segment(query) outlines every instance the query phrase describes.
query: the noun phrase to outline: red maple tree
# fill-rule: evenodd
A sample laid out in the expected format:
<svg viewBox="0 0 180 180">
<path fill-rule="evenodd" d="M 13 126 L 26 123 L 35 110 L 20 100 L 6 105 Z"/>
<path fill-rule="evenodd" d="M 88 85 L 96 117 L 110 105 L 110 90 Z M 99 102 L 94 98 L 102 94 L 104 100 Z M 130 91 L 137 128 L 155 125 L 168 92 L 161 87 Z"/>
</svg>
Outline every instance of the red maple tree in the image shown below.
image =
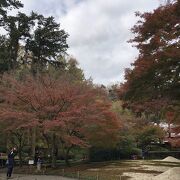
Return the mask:
<svg viewBox="0 0 180 180">
<path fill-rule="evenodd" d="M 142 13 L 135 13 L 140 19 L 132 29 L 132 33 L 134 34 L 134 38 L 130 40 L 139 51 L 139 55 L 132 64 L 132 68 L 125 71 L 125 82 L 119 86 L 118 92 L 121 99 L 125 101 L 123 107 L 131 109 L 138 116 L 145 115 L 147 120 L 151 118 L 147 118 L 153 115 L 153 122 L 155 118 L 156 123 L 166 120 L 168 124 L 172 123 L 176 125 L 175 130 L 177 135 L 180 132 L 178 128 L 180 124 L 179 118 L 180 112 L 180 76 L 179 77 L 180 67 L 179 61 L 180 55 L 179 30 L 180 26 L 179 22 L 180 16 L 180 0 L 176 0 L 163 6 L 159 7 L 152 12 Z M 172 113 L 168 113 L 171 106 L 174 114 L 172 119 Z"/>
<path fill-rule="evenodd" d="M 48 141 L 51 147 L 52 163 L 53 167 L 55 165 L 57 144 L 61 143 L 66 150 L 66 161 L 70 150 L 70 149 L 76 146 L 85 147 L 95 144 L 102 144 L 104 138 L 109 139 L 109 145 L 116 141 L 117 133 L 119 127 L 119 123 L 115 115 L 110 110 L 111 106 L 105 94 L 90 84 L 84 82 L 78 83 L 69 82 L 65 77 L 57 79 L 49 75 L 37 76 L 38 77 L 27 76 L 22 79 L 18 80 L 11 76 L 5 75 L 1 82 L 1 93 L 4 102 L 1 104 L 2 108 L 0 113 L 1 121 L 8 123 L 8 129 L 16 129 L 24 127 L 28 128 L 33 126 L 38 128 L 38 129 Z"/>
</svg>

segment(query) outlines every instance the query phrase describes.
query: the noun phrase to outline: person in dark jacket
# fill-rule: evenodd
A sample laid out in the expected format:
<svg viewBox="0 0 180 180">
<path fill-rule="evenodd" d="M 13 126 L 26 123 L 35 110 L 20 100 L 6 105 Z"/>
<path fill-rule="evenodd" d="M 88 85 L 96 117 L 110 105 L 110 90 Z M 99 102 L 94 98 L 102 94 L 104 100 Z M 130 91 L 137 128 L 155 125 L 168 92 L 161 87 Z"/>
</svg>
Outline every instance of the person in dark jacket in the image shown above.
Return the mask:
<svg viewBox="0 0 180 180">
<path fill-rule="evenodd" d="M 11 177 L 14 165 L 14 160 L 16 149 L 17 148 L 12 148 L 9 154 L 8 153 L 7 166 L 7 179 L 9 179 Z"/>
</svg>

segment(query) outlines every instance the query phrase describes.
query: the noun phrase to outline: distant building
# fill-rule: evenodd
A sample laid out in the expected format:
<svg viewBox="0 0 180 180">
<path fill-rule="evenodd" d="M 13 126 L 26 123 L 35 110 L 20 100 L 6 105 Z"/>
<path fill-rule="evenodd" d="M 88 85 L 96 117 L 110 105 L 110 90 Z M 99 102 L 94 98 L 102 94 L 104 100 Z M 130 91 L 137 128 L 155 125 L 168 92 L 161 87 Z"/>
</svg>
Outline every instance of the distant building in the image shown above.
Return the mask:
<svg viewBox="0 0 180 180">
<path fill-rule="evenodd" d="M 176 148 L 180 148 L 180 126 L 178 125 L 179 126 L 171 125 L 173 126 L 169 129 L 170 128 L 165 128 L 165 129 L 167 132 L 167 134 L 165 138 L 164 139 L 164 143 L 168 144 L 172 147 Z"/>
</svg>

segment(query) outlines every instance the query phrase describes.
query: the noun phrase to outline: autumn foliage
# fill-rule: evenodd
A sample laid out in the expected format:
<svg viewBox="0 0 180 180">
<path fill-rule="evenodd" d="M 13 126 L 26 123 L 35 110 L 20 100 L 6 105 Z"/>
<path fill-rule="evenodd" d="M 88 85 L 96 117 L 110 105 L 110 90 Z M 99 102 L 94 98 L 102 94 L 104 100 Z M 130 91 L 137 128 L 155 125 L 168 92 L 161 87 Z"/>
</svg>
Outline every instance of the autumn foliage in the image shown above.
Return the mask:
<svg viewBox="0 0 180 180">
<path fill-rule="evenodd" d="M 74 146 L 87 147 L 92 145 L 97 146 L 101 146 L 106 143 L 102 140 L 106 139 L 110 146 L 116 142 L 117 136 L 117 132 L 119 128 L 119 123 L 115 115 L 110 111 L 111 105 L 107 99 L 105 93 L 89 84 L 84 82 L 76 83 L 69 82 L 65 77 L 56 79 L 49 75 L 37 76 L 38 77 L 27 76 L 20 79 L 16 79 L 10 75 L 4 75 L 1 82 L 1 97 L 3 97 L 1 105 L 0 115 L 1 123 L 5 123 L 9 129 L 13 129 L 37 127 L 41 133 L 53 139 L 54 145 L 59 142 L 62 143 L 64 148 L 73 148 Z"/>
<path fill-rule="evenodd" d="M 131 43 L 139 50 L 139 54 L 132 65 L 132 69 L 125 69 L 125 83 L 121 84 L 117 90 L 119 97 L 125 101 L 123 107 L 130 109 L 140 118 L 143 113 L 148 120 L 153 114 L 153 122 L 158 123 L 165 120 L 171 127 L 172 122 L 177 126 L 174 130 L 177 134 L 179 133 L 180 117 L 180 83 L 180 78 L 179 74 L 180 70 L 180 42 L 179 33 L 180 25 L 179 21 L 180 17 L 180 1 L 177 0 L 159 7 L 152 12 L 142 13 L 137 12 L 136 15 L 140 19 L 132 29 L 132 33 L 134 34 L 134 38 L 129 41 Z"/>
<path fill-rule="evenodd" d="M 135 14 L 141 18 L 138 22 L 132 29 L 132 31 L 135 35 L 134 39 L 129 41 L 136 46 L 139 51 L 139 55 L 135 61 L 132 65 L 134 69 L 127 69 L 125 72 L 125 77 L 126 81 L 122 87 L 125 91 L 125 95 L 126 99 L 137 100 L 148 100 L 160 98 L 170 98 L 175 100 L 180 98 L 179 90 L 179 59 L 180 55 L 179 46 L 179 33 L 180 3 L 178 0 L 177 2 L 160 7 L 155 10 L 151 13 L 147 13 L 141 14 L 139 13 Z"/>
</svg>

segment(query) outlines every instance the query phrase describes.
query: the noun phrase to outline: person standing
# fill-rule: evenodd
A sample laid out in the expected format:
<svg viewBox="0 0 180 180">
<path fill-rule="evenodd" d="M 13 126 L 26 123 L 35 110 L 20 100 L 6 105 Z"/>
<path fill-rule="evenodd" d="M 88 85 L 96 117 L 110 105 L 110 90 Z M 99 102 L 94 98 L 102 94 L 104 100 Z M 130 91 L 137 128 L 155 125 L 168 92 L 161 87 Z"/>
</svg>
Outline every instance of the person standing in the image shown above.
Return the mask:
<svg viewBox="0 0 180 180">
<path fill-rule="evenodd" d="M 40 172 L 41 170 L 42 161 L 40 157 L 40 155 L 37 160 L 37 172 Z"/>
<path fill-rule="evenodd" d="M 14 158 L 16 154 L 15 155 L 16 150 L 15 146 L 14 149 L 13 147 L 8 155 L 7 164 L 7 179 L 9 179 L 11 177 L 14 165 Z"/>
</svg>

